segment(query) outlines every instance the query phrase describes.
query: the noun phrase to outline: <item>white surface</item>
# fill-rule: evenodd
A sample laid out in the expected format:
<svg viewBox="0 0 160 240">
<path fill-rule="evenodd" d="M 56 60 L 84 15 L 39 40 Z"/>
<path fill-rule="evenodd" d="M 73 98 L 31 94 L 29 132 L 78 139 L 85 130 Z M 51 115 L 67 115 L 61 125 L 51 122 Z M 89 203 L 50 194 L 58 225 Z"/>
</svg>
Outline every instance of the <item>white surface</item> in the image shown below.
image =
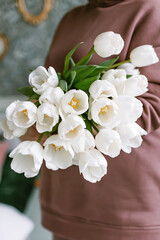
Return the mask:
<svg viewBox="0 0 160 240">
<path fill-rule="evenodd" d="M 16 209 L 15 208 L 5 204 L 0 204 L 0 239 L 3 240 L 25 240 L 29 235 L 33 229 L 34 225 L 32 221 L 27 217 Z"/>
</svg>

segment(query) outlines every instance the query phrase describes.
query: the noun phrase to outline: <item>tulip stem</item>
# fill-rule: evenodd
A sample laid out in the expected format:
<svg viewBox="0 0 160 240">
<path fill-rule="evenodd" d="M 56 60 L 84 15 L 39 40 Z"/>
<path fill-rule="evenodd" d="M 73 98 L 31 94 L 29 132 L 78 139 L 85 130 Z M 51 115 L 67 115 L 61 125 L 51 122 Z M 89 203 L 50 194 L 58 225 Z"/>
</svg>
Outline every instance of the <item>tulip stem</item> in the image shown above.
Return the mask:
<svg viewBox="0 0 160 240">
<path fill-rule="evenodd" d="M 40 143 L 41 140 L 44 134 L 45 133 L 41 133 L 37 141 L 38 142 Z"/>
<path fill-rule="evenodd" d="M 107 71 L 109 69 L 115 68 L 123 64 L 131 62 L 130 61 L 130 59 L 119 63 L 117 63 L 108 68 L 107 67 Z"/>
<path fill-rule="evenodd" d="M 92 126 L 96 131 L 98 134 L 99 130 L 95 125 L 91 119 L 90 121 L 89 121 Z"/>
</svg>

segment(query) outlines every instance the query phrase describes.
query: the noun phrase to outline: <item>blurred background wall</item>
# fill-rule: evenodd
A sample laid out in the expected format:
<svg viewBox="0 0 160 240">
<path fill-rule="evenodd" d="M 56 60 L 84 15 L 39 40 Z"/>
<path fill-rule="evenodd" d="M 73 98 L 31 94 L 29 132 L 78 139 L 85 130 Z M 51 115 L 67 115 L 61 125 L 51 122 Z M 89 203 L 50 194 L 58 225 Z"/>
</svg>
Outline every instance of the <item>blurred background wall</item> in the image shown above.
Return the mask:
<svg viewBox="0 0 160 240">
<path fill-rule="evenodd" d="M 43 65 L 47 53 L 53 36 L 58 23 L 64 14 L 69 10 L 76 6 L 84 4 L 88 1 L 86 0 L 53 0 L 53 7 L 46 20 L 42 22 L 36 26 L 31 25 L 24 21 L 23 16 L 19 12 L 17 8 L 16 0 L 0 0 L 0 32 L 6 36 L 8 40 L 8 51 L 4 58 L 0 62 L 0 96 L 13 95 L 17 94 L 16 89 L 21 86 L 27 84 L 27 78 L 30 70 L 33 69 L 39 65 Z M 39 13 L 43 10 L 44 0 L 24 0 L 29 13 L 34 15 Z"/>
<path fill-rule="evenodd" d="M 79 5 L 86 4 L 87 0 L 51 0 L 53 4 L 52 10 L 50 11 L 46 20 L 37 25 L 33 25 L 25 21 L 22 15 L 18 10 L 17 3 L 18 0 L 0 0 L 0 119 L 4 117 L 5 108 L 14 100 L 21 99 L 16 90 L 19 87 L 28 85 L 28 75 L 32 69 L 36 68 L 39 65 L 43 65 L 53 37 L 56 28 L 63 15 L 69 10 Z M 51 240 L 51 234 L 42 228 L 41 223 L 40 207 L 38 198 L 39 194 L 39 189 L 35 187 L 34 180 L 32 182 L 22 178 L 23 176 L 16 175 L 10 168 L 10 160 L 7 155 L 17 143 L 18 139 L 7 142 L 2 138 L 2 132 L 0 131 L 1 138 L 0 139 L 0 179 L 2 178 L 0 185 L 0 204 L 5 203 L 10 205 L 21 211 L 33 221 L 35 225 L 34 229 L 28 240 Z M 29 13 L 34 15 L 38 14 L 42 11 L 44 4 L 44 0 L 25 0 L 26 7 Z M 4 35 L 8 49 L 4 57 L 1 58 L 4 43 L 3 39 Z M 26 189 L 30 189 L 32 185 L 33 191 L 24 199 L 23 191 L 27 194 Z M 17 191 L 22 192 L 21 197 L 17 195 Z M 3 149 L 6 153 L 5 156 L 1 154 Z M 5 150 L 3 146 L 4 142 L 7 147 Z M 21 189 L 19 189 L 19 182 L 21 185 Z M 21 204 L 17 205 L 19 200 Z M 15 190 L 17 186 L 18 190 Z"/>
</svg>

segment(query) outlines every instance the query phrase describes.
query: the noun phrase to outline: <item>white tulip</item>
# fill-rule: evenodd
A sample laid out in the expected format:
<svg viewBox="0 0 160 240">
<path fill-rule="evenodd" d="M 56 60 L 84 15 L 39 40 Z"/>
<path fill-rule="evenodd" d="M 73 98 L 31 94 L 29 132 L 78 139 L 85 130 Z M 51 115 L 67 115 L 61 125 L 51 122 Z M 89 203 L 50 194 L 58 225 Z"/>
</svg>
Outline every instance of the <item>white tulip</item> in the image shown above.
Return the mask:
<svg viewBox="0 0 160 240">
<path fill-rule="evenodd" d="M 16 125 L 16 127 L 21 128 L 28 128 L 30 127 L 36 122 L 37 118 L 36 116 L 37 108 L 34 103 L 27 101 L 15 101 L 9 105 L 6 110 L 6 117 L 8 121 L 9 126 L 12 130 Z"/>
<path fill-rule="evenodd" d="M 79 169 L 83 176 L 86 180 L 91 182 L 94 183 L 101 180 L 102 177 L 106 174 L 107 174 L 107 162 L 103 155 L 97 150 L 95 149 L 90 149 L 89 151 L 83 152 L 78 154 L 79 158 Z"/>
<path fill-rule="evenodd" d="M 69 114 L 67 118 L 66 119 L 61 121 L 58 127 L 58 133 L 61 139 L 66 140 L 72 140 L 78 136 L 79 136 L 84 132 L 84 128 L 86 127 L 85 123 L 82 118 L 76 115 Z"/>
<path fill-rule="evenodd" d="M 102 79 L 102 80 L 106 80 L 112 83 L 116 89 L 118 96 L 119 94 L 124 92 L 124 83 L 126 80 L 126 73 L 124 69 L 111 69 L 107 71 L 103 74 Z"/>
<path fill-rule="evenodd" d="M 129 153 L 131 152 L 131 148 L 137 148 L 141 145 L 143 140 L 141 136 L 145 135 L 148 133 L 137 124 L 135 123 L 129 123 L 127 124 L 120 124 L 116 129 L 120 136 L 122 144 L 122 150 L 127 153 Z"/>
<path fill-rule="evenodd" d="M 143 109 L 143 105 L 141 101 L 133 97 L 129 96 L 121 96 L 114 100 L 118 107 L 118 116 L 119 120 L 121 123 L 126 122 L 133 122 L 137 121 L 138 118 L 142 115 Z"/>
<path fill-rule="evenodd" d="M 40 104 L 47 102 L 48 102 L 55 105 L 57 107 L 59 107 L 60 103 L 61 100 L 64 95 L 64 94 L 63 90 L 59 87 L 50 87 L 45 91 L 43 92 L 39 99 Z"/>
<path fill-rule="evenodd" d="M 120 34 L 117 34 L 111 31 L 107 32 L 105 32 L 98 35 L 95 40 L 94 43 L 94 49 L 96 53 L 100 56 L 104 58 L 108 57 L 112 55 L 116 55 L 120 53 L 122 50 L 124 46 L 124 42 Z"/>
<path fill-rule="evenodd" d="M 9 140 L 14 138 L 19 137 L 25 134 L 27 130 L 28 129 L 20 128 L 19 128 L 12 124 L 9 124 L 9 122 L 6 118 L 4 119 L 0 122 L 0 127 L 3 131 L 3 134 L 5 138 Z M 12 127 L 8 126 L 11 125 L 12 125 Z"/>
<path fill-rule="evenodd" d="M 95 141 L 93 136 L 89 131 L 85 129 L 83 133 L 72 141 L 71 140 L 71 144 L 75 153 L 84 152 L 90 149 L 90 148 L 94 148 L 95 146 Z"/>
<path fill-rule="evenodd" d="M 75 152 L 74 158 L 72 160 L 72 164 L 79 167 L 79 153 L 76 154 Z"/>
<path fill-rule="evenodd" d="M 143 94 L 148 91 L 148 79 L 143 75 L 139 75 L 137 76 L 133 76 L 125 80 L 127 81 L 124 82 L 124 86 L 125 85 L 123 94 L 125 95 L 134 96 L 138 96 Z"/>
<path fill-rule="evenodd" d="M 126 73 L 124 69 L 111 69 L 107 71 L 103 74 L 102 79 L 102 80 L 106 80 L 110 82 L 116 87 L 120 84 L 126 80 Z"/>
<path fill-rule="evenodd" d="M 58 123 L 59 119 L 59 116 L 57 108 L 53 105 L 49 103 L 46 102 L 44 103 L 38 107 L 37 112 L 37 117 L 36 128 L 39 133 L 40 133 L 47 132 L 45 131 L 51 132 L 54 126 Z"/>
<path fill-rule="evenodd" d="M 29 178 L 32 177 L 36 176 L 38 174 L 43 161 L 43 149 L 41 145 L 38 142 L 34 141 L 23 141 L 25 142 L 21 142 L 10 154 L 9 157 L 13 158 L 12 162 L 11 163 L 11 167 L 15 172 L 20 173 L 24 173 L 25 177 Z"/>
<path fill-rule="evenodd" d="M 122 146 L 120 137 L 118 133 L 114 130 L 108 129 L 101 129 L 98 134 L 97 134 L 95 138 L 96 146 L 97 149 L 104 154 L 105 154 L 113 158 L 119 155 L 121 150 L 121 146 Z"/>
<path fill-rule="evenodd" d="M 102 125 L 100 126 L 108 127 L 112 127 L 117 126 L 119 122 L 118 117 L 118 107 L 116 103 L 114 101 L 107 98 L 101 97 L 98 98 L 98 99 L 93 102 L 92 101 L 91 108 L 91 114 L 92 118 L 96 123 Z"/>
<path fill-rule="evenodd" d="M 143 67 L 154 64 L 158 62 L 159 62 L 159 60 L 156 53 L 154 49 L 151 45 L 143 45 L 141 46 L 140 46 L 132 50 L 130 54 L 130 60 L 132 64 L 138 67 Z"/>
<path fill-rule="evenodd" d="M 44 144 L 45 147 L 44 152 L 44 159 L 46 163 L 46 167 L 49 169 L 56 170 L 61 169 L 65 169 L 71 166 L 72 164 L 72 158 L 74 157 L 74 153 L 69 141 L 65 141 L 61 139 L 60 139 L 58 135 L 53 135 L 46 140 Z"/>
<path fill-rule="evenodd" d="M 131 63 L 125 63 L 123 64 L 117 67 L 119 68 L 116 69 L 121 69 L 125 70 L 125 71 L 127 75 L 131 75 L 136 76 L 140 74 L 140 73 L 139 69 L 137 69 L 134 67 L 136 66 Z"/>
<path fill-rule="evenodd" d="M 92 98 L 95 99 L 99 97 L 99 96 L 103 96 L 115 98 L 117 97 L 117 93 L 115 88 L 114 85 L 109 82 L 110 81 L 104 80 L 98 80 L 94 81 L 91 85 L 89 89 L 89 92 Z"/>
<path fill-rule="evenodd" d="M 54 68 L 53 67 L 49 67 L 48 72 L 44 67 L 40 66 L 35 69 L 35 70 L 30 73 L 29 78 L 29 82 L 31 86 L 32 86 L 34 91 L 38 94 L 42 94 L 48 87 L 57 87 L 58 83 L 59 82 L 58 77 Z"/>
<path fill-rule="evenodd" d="M 62 112 L 64 112 L 66 114 L 74 114 L 78 115 L 82 114 L 88 110 L 88 97 L 86 93 L 84 91 L 80 90 L 73 90 L 75 89 L 68 91 L 63 97 L 61 102 L 61 106 Z"/>
</svg>

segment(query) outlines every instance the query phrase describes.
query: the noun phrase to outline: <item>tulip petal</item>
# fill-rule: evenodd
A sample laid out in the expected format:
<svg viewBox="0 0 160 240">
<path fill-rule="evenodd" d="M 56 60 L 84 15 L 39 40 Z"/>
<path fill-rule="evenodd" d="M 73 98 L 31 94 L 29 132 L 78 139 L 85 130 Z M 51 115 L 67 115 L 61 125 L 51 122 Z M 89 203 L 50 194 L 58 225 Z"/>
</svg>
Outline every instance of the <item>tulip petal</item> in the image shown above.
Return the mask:
<svg viewBox="0 0 160 240">
<path fill-rule="evenodd" d="M 94 183 L 101 180 L 101 179 L 107 172 L 107 162 L 103 155 L 97 150 L 95 149 L 90 149 L 89 151 L 83 152 L 79 154 L 79 167 L 80 173 L 82 173 L 84 178 L 89 181 L 93 183 Z"/>
<path fill-rule="evenodd" d="M 95 81 L 91 84 L 91 85 L 89 89 L 89 92 L 92 98 L 95 99 L 102 95 L 103 96 L 115 98 L 117 97 L 117 93 L 115 88 L 114 85 L 109 82 L 110 81 L 104 80 L 97 80 Z"/>
<path fill-rule="evenodd" d="M 100 56 L 104 58 L 109 57 L 109 56 L 119 54 L 122 50 L 124 46 L 124 42 L 120 35 L 115 33 L 111 31 L 107 32 L 105 32 L 98 35 L 95 40 L 94 43 L 94 48 L 96 53 Z"/>
<path fill-rule="evenodd" d="M 82 134 L 76 138 L 72 141 L 71 140 L 71 144 L 73 148 L 73 150 L 77 153 L 84 152 L 90 149 L 90 148 L 94 148 L 95 146 L 95 141 L 93 136 L 89 131 L 85 129 L 83 134 Z M 78 145 L 77 143 L 78 141 Z"/>
<path fill-rule="evenodd" d="M 140 46 L 132 50 L 130 54 L 130 60 L 132 64 L 138 67 L 143 67 L 153 64 L 157 63 L 159 60 L 156 53 L 154 49 L 151 45 L 144 45 Z"/>
<path fill-rule="evenodd" d="M 44 144 L 45 147 L 44 152 L 44 158 L 46 163 L 46 167 L 53 170 L 64 169 L 65 169 L 71 166 L 72 164 L 72 159 L 74 155 L 74 154 L 69 142 L 67 141 L 61 140 L 58 135 L 54 135 L 50 137 L 49 137 Z"/>
<path fill-rule="evenodd" d="M 133 97 L 129 96 L 119 96 L 118 98 L 114 100 L 118 107 L 118 117 L 121 123 L 128 122 L 133 122 L 137 121 L 137 120 L 142 114 L 143 110 L 143 106 L 141 101 Z"/>
<path fill-rule="evenodd" d="M 61 121 L 61 122 L 58 127 L 58 133 L 61 139 L 67 140 L 71 140 L 81 135 L 83 131 L 86 126 L 85 123 L 82 118 L 76 115 L 70 114 L 69 114 L 65 120 Z"/>
<path fill-rule="evenodd" d="M 39 171 L 43 161 L 43 149 L 40 144 L 34 141 L 26 141 L 22 142 L 11 152 L 9 156 L 13 159 L 11 163 L 11 167 L 15 172 L 20 173 L 24 173 L 25 177 L 30 178 L 28 177 L 33 177 L 37 175 Z"/>
<path fill-rule="evenodd" d="M 121 145 L 121 140 L 119 135 L 115 130 L 107 129 L 103 129 L 99 131 L 99 132 L 96 136 L 95 140 L 97 149 L 104 154 L 105 154 L 113 158 L 119 155 L 121 150 L 122 144 Z"/>
</svg>

